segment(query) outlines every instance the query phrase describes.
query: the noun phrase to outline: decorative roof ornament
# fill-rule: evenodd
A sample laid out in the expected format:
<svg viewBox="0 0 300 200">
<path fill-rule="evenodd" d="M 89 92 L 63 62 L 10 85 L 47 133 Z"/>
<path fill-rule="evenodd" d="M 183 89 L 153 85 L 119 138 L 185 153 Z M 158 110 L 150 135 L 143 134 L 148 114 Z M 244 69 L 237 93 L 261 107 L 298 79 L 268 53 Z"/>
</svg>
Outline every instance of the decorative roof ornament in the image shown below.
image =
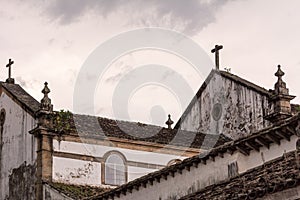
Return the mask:
<svg viewBox="0 0 300 200">
<path fill-rule="evenodd" d="M 292 116 L 291 107 L 290 101 L 296 97 L 294 96 L 289 94 L 289 90 L 286 86 L 286 84 L 282 79 L 282 78 L 285 74 L 281 69 L 281 65 L 278 65 L 278 69 L 275 75 L 278 79 L 276 83 L 275 84 L 273 93 L 270 97 L 270 99 L 274 107 L 272 112 L 265 116 L 265 119 L 269 120 L 270 122 L 274 123 Z"/>
<path fill-rule="evenodd" d="M 282 79 L 282 77 L 286 74 L 281 70 L 281 66 L 279 65 L 278 64 L 278 69 L 276 73 L 275 74 L 276 77 L 278 77 L 278 80 L 275 85 L 275 94 L 284 94 L 288 95 L 289 94 L 289 90 L 287 89 L 286 84 Z"/>
<path fill-rule="evenodd" d="M 9 68 L 8 77 L 6 80 L 7 84 L 8 83 L 14 84 L 14 80 L 15 79 L 11 78 L 11 67 L 14 63 L 15 62 L 11 60 L 13 59 L 9 59 L 9 63 L 5 66 Z"/>
<path fill-rule="evenodd" d="M 44 95 L 44 96 L 41 101 L 40 109 L 44 111 L 53 111 L 53 105 L 51 104 L 51 100 L 48 96 L 49 92 L 50 94 L 50 89 L 48 87 L 48 83 L 46 82 L 44 83 L 44 87 L 42 91 L 42 92 Z"/>
<path fill-rule="evenodd" d="M 219 50 L 223 49 L 223 46 L 221 45 L 215 45 L 215 48 L 211 50 L 211 53 L 215 53 L 215 65 L 217 70 L 219 70 Z"/>
<path fill-rule="evenodd" d="M 165 123 L 167 126 L 168 124 L 168 129 L 172 129 L 172 127 L 171 127 L 174 122 L 171 120 L 171 116 L 169 113 L 168 118 L 168 119 Z"/>
</svg>

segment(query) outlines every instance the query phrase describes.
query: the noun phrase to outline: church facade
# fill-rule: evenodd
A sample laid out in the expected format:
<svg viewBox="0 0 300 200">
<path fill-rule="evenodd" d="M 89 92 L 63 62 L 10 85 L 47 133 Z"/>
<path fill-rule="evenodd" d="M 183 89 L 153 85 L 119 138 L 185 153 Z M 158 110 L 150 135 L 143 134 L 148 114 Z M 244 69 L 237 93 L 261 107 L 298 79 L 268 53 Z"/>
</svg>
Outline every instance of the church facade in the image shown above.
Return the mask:
<svg viewBox="0 0 300 200">
<path fill-rule="evenodd" d="M 13 78 L 9 77 L 6 81 L 0 83 L 0 118 L 1 122 L 0 145 L 0 199 L 58 199 L 65 198 L 59 187 L 71 187 L 83 186 L 90 187 L 96 194 L 129 182 L 137 178 L 181 161 L 187 158 L 208 150 L 203 143 L 207 141 L 212 141 L 214 145 L 220 145 L 231 140 L 223 134 L 215 135 L 189 131 L 172 129 L 172 121 L 169 117 L 167 128 L 146 124 L 114 120 L 100 117 L 73 114 L 67 111 L 54 111 L 49 96 L 50 90 L 46 82 L 42 91 L 44 97 L 40 102 L 36 100 L 23 89 L 20 85 L 16 84 Z"/>
<path fill-rule="evenodd" d="M 228 72 L 217 70 L 212 71 L 174 127 L 170 118 L 167 122 L 168 128 L 133 122 L 128 122 L 93 116 L 78 115 L 65 111 L 54 111 L 49 95 L 50 91 L 46 82 L 42 91 L 44 97 L 39 103 L 10 77 L 0 85 L 0 199 L 76 199 L 80 198 L 109 199 L 160 199 L 199 198 L 211 191 L 210 187 L 220 188 L 221 183 L 232 189 L 231 183 L 240 184 L 240 181 L 250 181 L 253 179 L 238 178 L 254 173 L 266 173 L 262 167 L 272 165 L 269 163 L 278 163 L 278 170 L 286 170 L 285 166 L 299 161 L 297 148 L 300 125 L 298 124 L 300 107 L 289 102 L 295 97 L 290 95 L 285 83 L 282 79 L 283 73 L 279 66 L 276 75 L 278 79 L 273 90 L 267 90 Z M 239 192 L 249 196 L 248 188 L 243 188 L 231 194 L 234 199 Z M 290 177 L 294 188 L 293 193 L 297 192 L 297 176 Z M 216 199 L 227 199 L 219 188 L 220 193 L 214 194 Z M 292 174 L 296 172 L 298 165 L 291 165 L 297 167 L 285 172 Z M 84 194 L 74 192 L 79 191 L 90 191 Z M 251 187 L 256 188 L 255 184 Z"/>
<path fill-rule="evenodd" d="M 279 65 L 275 74 L 278 78 L 273 90 L 270 90 L 265 107 L 268 111 L 264 111 L 263 105 L 258 102 L 258 108 L 257 113 L 263 116 L 255 118 L 255 114 L 253 120 L 257 120 L 262 122 L 261 127 L 257 126 L 257 130 L 250 131 L 242 136 L 233 135 L 236 139 L 214 148 L 209 151 L 187 159 L 179 163 L 142 177 L 122 186 L 94 197 L 91 199 L 142 199 L 140 196 L 144 193 L 143 199 L 158 199 L 164 200 L 171 199 L 264 199 L 299 199 L 300 195 L 300 123 L 300 112 L 299 105 L 291 105 L 290 102 L 295 96 L 290 95 L 285 83 L 282 78 L 284 74 Z M 202 127 L 198 124 L 203 119 L 195 114 L 200 108 L 193 108 L 195 101 L 203 100 L 203 98 L 195 98 L 187 109 L 195 113 L 187 112 L 182 118 L 187 121 L 177 122 L 184 124 L 197 122 L 198 127 Z M 215 110 L 212 108 L 210 120 L 215 120 Z M 216 119 L 222 119 L 222 114 L 218 114 Z M 249 105 L 257 105 L 249 101 Z M 248 96 L 255 97 L 250 92 Z M 248 95 L 242 95 L 246 100 Z M 247 125 L 252 125 L 248 120 Z M 238 135 L 241 130 L 236 130 Z M 229 99 L 234 98 L 238 93 Z M 258 123 L 252 126 L 259 125 Z"/>
</svg>

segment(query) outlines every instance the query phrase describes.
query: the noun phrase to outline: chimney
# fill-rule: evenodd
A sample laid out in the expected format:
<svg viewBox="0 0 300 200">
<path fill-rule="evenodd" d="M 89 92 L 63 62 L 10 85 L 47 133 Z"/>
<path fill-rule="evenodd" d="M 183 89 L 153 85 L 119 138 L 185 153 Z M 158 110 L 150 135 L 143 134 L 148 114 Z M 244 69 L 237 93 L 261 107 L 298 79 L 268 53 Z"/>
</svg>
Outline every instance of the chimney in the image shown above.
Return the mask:
<svg viewBox="0 0 300 200">
<path fill-rule="evenodd" d="M 275 84 L 274 90 L 272 95 L 269 100 L 273 103 L 274 107 L 272 113 L 271 113 L 264 118 L 268 120 L 273 123 L 287 118 L 292 116 L 291 107 L 290 101 L 295 98 L 295 96 L 289 95 L 289 90 L 286 86 L 286 84 L 282 79 L 282 78 L 285 74 L 281 69 L 281 65 L 278 65 L 278 69 L 275 75 L 278 79 L 276 83 Z"/>
</svg>

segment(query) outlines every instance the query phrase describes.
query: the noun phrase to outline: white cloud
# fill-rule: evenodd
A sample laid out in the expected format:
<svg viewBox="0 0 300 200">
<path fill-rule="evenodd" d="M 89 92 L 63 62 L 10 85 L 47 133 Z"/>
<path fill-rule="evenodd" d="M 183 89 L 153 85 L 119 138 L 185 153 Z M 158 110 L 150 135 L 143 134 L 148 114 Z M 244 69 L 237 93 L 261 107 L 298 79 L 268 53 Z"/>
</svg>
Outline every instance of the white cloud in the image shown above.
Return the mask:
<svg viewBox="0 0 300 200">
<path fill-rule="evenodd" d="M 190 35 L 210 54 L 210 49 L 216 44 L 223 44 L 224 48 L 221 52 L 221 66 L 232 68 L 232 72 L 267 88 L 272 88 L 276 80 L 275 73 L 277 64 L 281 64 L 286 74 L 284 78 L 292 94 L 299 94 L 295 102 L 300 102 L 300 92 L 298 75 L 300 66 L 300 59 L 298 55 L 300 51 L 300 14 L 298 10 L 300 2 L 296 0 L 291 0 L 284 2 L 277 0 L 251 0 L 220 1 L 216 0 L 198 1 L 167 0 L 161 1 L 156 0 L 150 1 L 133 0 L 129 1 L 115 0 L 105 1 L 91 0 L 74 2 L 69 0 L 49 1 L 26 1 L 13 0 L 11 1 L 0 1 L 0 25 L 2 29 L 0 33 L 0 66 L 2 66 L 1 80 L 5 80 L 7 76 L 5 65 L 9 58 L 14 59 L 13 74 L 35 98 L 41 99 L 41 91 L 44 81 L 48 80 L 51 91 L 50 96 L 57 109 L 63 108 L 72 110 L 73 92 L 77 74 L 88 55 L 100 44 L 118 33 L 142 26 L 160 26 L 182 31 Z M 202 83 L 188 73 L 183 75 L 188 78 L 195 89 Z M 104 105 L 100 105 L 98 110 L 108 115 L 110 111 L 108 103 Z M 118 74 L 122 75 L 121 71 L 116 70 L 110 77 L 115 79 Z M 146 119 L 142 113 L 135 113 L 136 116 L 142 116 Z M 138 106 L 143 105 L 138 99 Z M 159 110 L 153 114 L 163 113 Z M 123 63 L 124 67 L 129 63 Z M 148 116 L 152 116 L 150 112 Z"/>
</svg>

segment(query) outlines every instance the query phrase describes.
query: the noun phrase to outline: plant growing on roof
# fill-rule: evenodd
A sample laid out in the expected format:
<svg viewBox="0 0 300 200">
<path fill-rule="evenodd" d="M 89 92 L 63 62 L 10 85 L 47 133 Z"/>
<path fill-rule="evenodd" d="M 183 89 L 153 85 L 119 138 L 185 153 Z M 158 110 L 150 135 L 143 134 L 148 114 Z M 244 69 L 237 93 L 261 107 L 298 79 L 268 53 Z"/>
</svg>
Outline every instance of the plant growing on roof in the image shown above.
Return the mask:
<svg viewBox="0 0 300 200">
<path fill-rule="evenodd" d="M 60 111 L 55 113 L 54 118 L 54 127 L 55 131 L 62 132 L 71 130 L 71 125 L 70 125 L 72 117 L 72 113 L 70 111 L 60 110 Z"/>
</svg>

